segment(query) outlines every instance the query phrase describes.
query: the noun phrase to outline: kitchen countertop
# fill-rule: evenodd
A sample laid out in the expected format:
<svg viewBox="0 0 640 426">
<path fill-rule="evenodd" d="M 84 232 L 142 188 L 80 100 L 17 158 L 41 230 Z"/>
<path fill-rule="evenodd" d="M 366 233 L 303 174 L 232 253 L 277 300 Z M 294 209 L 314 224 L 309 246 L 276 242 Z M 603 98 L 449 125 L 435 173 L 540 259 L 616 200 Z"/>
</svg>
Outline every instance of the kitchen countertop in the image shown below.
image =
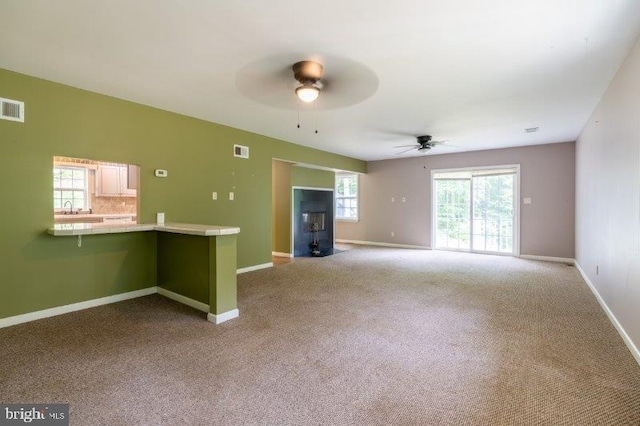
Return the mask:
<svg viewBox="0 0 640 426">
<path fill-rule="evenodd" d="M 82 214 L 65 214 L 57 213 L 53 215 L 55 219 L 69 218 L 78 219 L 100 218 L 109 217 L 124 217 L 122 218 L 131 217 L 135 217 L 137 213 L 126 213 L 104 214 L 88 214 L 90 213 Z"/>
<path fill-rule="evenodd" d="M 120 223 L 69 223 L 65 224 L 61 223 L 47 229 L 47 233 L 54 236 L 69 236 L 92 235 L 133 232 L 155 231 L 164 232 L 203 236 L 212 236 L 237 234 L 241 231 L 239 227 L 234 227 L 196 224 L 168 223 L 162 225 L 154 224 Z"/>
</svg>

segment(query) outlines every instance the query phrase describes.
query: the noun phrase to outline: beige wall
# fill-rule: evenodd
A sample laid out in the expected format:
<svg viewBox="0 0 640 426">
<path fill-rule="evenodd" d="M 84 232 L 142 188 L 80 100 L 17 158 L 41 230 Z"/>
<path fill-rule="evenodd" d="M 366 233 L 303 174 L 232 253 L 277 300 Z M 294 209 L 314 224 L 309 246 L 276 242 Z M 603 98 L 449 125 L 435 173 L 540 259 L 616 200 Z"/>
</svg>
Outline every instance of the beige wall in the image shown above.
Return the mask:
<svg viewBox="0 0 640 426">
<path fill-rule="evenodd" d="M 521 164 L 521 202 L 520 206 L 521 222 L 521 254 L 569 258 L 574 258 L 574 213 L 575 143 L 564 143 L 462 153 L 456 154 L 430 155 L 405 159 L 368 162 L 368 173 L 360 176 L 360 221 L 356 223 L 338 222 L 336 233 L 337 239 L 368 241 L 431 247 L 431 170 L 439 169 L 516 164 Z M 532 205 L 522 205 L 522 197 L 532 198 Z M 406 200 L 405 204 L 400 201 L 403 196 Z M 390 237 L 393 230 L 395 237 Z M 390 202 L 395 197 L 395 203 Z"/>
<path fill-rule="evenodd" d="M 273 160 L 272 164 L 272 252 L 285 253 L 289 253 L 290 251 L 291 195 L 291 184 L 290 180 L 291 164 L 283 161 Z"/>
<path fill-rule="evenodd" d="M 579 265 L 636 346 L 640 346 L 640 226 L 640 77 L 640 41 L 621 67 L 578 139 L 576 151 L 576 259 Z M 637 358 L 640 363 L 640 354 L 636 351 Z"/>
</svg>

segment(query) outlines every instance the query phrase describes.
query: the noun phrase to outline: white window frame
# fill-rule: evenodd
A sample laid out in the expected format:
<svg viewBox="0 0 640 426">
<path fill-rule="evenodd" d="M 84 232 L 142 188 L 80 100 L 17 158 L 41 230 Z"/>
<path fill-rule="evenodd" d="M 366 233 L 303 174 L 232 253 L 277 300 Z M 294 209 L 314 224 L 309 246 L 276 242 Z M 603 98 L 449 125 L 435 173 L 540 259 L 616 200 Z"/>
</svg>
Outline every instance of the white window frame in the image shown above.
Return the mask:
<svg viewBox="0 0 640 426">
<path fill-rule="evenodd" d="M 335 220 L 342 222 L 358 222 L 360 215 L 360 199 L 359 192 L 360 194 L 359 174 L 351 172 L 337 172 L 335 179 Z M 341 196 L 338 187 L 338 180 L 342 177 L 355 177 L 356 183 L 356 192 L 355 196 Z M 344 217 L 338 216 L 338 199 L 351 199 L 355 198 L 356 217 Z"/>
<path fill-rule="evenodd" d="M 437 200 L 435 175 L 439 173 L 454 172 L 470 172 L 483 170 L 500 169 L 506 169 L 510 168 L 515 169 L 514 196 L 514 204 L 513 253 L 494 252 L 470 250 L 440 249 L 443 250 L 460 251 L 519 257 L 520 253 L 520 195 L 521 169 L 520 164 L 506 164 L 502 165 L 484 166 L 440 169 L 432 169 L 430 178 L 431 180 L 431 247 L 436 250 L 436 208 Z"/>
<path fill-rule="evenodd" d="M 77 167 L 65 165 L 55 165 L 53 169 L 68 170 L 84 170 L 84 182 L 83 189 L 70 188 L 66 188 L 53 186 L 53 191 L 62 191 L 83 192 L 85 203 L 84 210 L 89 210 L 91 207 L 88 184 L 88 180 L 89 170 L 84 167 Z M 68 209 L 64 207 L 63 203 L 60 208 L 54 208 L 54 212 L 57 213 L 63 212 Z M 72 210 L 77 210 L 77 207 L 72 205 Z"/>
</svg>

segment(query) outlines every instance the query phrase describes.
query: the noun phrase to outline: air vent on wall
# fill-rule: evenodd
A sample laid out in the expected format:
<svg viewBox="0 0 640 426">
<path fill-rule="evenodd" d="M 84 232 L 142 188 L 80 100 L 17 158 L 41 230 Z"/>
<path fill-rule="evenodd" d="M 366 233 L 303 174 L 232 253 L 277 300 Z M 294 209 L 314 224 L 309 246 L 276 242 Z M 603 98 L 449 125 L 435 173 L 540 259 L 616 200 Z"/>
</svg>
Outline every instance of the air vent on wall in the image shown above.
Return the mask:
<svg viewBox="0 0 640 426">
<path fill-rule="evenodd" d="M 234 144 L 234 157 L 245 158 L 249 159 L 249 147 L 236 144 Z"/>
<path fill-rule="evenodd" d="M 0 98 L 0 119 L 8 120 L 13 121 L 24 122 L 24 102 L 22 102 L 4 98 Z"/>
</svg>

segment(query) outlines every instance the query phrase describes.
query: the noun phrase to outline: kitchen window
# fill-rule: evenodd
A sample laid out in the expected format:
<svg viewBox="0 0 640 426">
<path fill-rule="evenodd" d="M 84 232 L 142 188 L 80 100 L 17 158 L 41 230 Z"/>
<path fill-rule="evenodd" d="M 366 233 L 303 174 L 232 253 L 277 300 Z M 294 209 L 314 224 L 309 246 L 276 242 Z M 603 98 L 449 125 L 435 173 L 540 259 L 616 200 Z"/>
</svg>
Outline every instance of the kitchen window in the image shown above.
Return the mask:
<svg viewBox="0 0 640 426">
<path fill-rule="evenodd" d="M 85 210 L 89 208 L 88 195 L 88 182 L 87 169 L 78 167 L 55 166 L 53 170 L 53 194 L 54 210 Z"/>
<path fill-rule="evenodd" d="M 353 221 L 358 221 L 359 214 L 358 203 L 358 173 L 336 173 L 336 220 Z"/>
</svg>

